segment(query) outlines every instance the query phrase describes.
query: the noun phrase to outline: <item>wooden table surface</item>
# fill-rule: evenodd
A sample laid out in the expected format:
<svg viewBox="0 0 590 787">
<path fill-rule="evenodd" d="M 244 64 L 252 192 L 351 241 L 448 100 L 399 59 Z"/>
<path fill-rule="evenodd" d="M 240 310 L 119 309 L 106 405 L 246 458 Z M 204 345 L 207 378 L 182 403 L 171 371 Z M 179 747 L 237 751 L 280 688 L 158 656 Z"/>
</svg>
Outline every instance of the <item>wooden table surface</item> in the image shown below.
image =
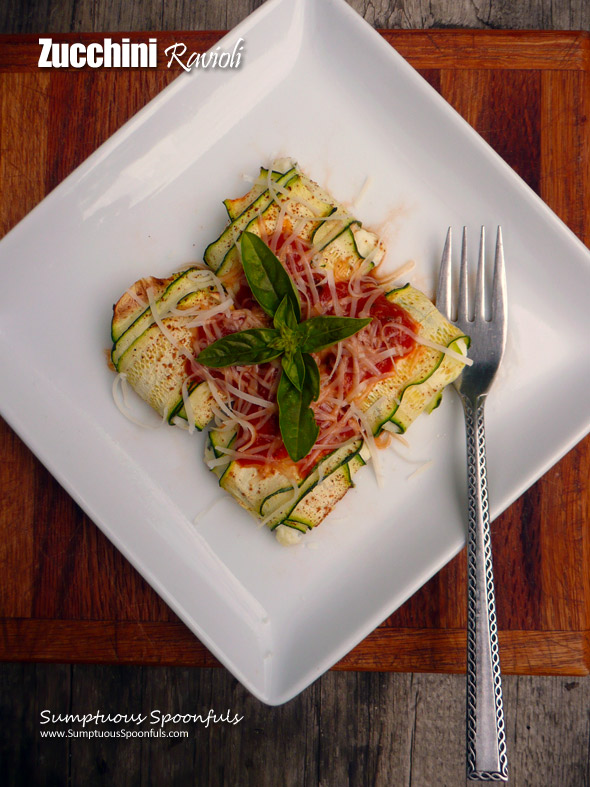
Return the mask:
<svg viewBox="0 0 590 787">
<path fill-rule="evenodd" d="M 0 432 L 0 571 L 1 658 L 19 662 L 0 667 L 0 757 L 6 784 L 247 784 L 373 784 L 464 784 L 464 678 L 456 676 L 350 670 L 456 671 L 464 668 L 464 571 L 461 556 L 453 562 L 330 673 L 282 709 L 267 709 L 247 694 L 224 670 L 125 666 L 129 664 L 211 664 L 210 657 L 5 425 Z M 511 782 L 520 785 L 582 785 L 590 783 L 588 751 L 590 683 L 570 676 L 588 673 L 588 488 L 590 445 L 586 438 L 493 525 Z M 573 34 L 524 37 L 514 34 L 395 31 L 390 40 L 588 244 L 589 240 L 588 38 Z M 0 235 L 9 229 L 73 168 L 172 77 L 165 72 L 142 76 L 120 73 L 106 78 L 83 74 L 77 82 L 66 73 L 44 81 L 31 63 L 32 41 L 0 40 L 0 163 Z M 246 715 L 240 728 L 198 730 L 187 744 L 65 741 L 47 743 L 39 739 L 38 710 L 139 709 L 197 710 L 228 705 Z M 483 21 L 473 3 L 459 2 L 452 12 L 430 3 L 430 17 L 423 17 L 419 2 L 371 4 L 351 2 L 371 23 L 500 25 L 513 16 L 519 26 L 551 25 L 547 1 L 528 11 L 491 4 Z M 34 18 L 46 19 L 39 29 L 100 29 L 130 29 L 141 16 L 137 6 L 70 1 L 42 17 L 0 9 L 0 29 L 36 33 Z M 248 6 L 217 1 L 188 5 L 181 19 L 223 19 L 229 27 Z M 573 1 L 555 8 L 555 24 L 590 26 L 587 4 Z M 83 125 L 63 109 L 64 97 L 86 117 Z M 95 663 L 85 666 L 26 664 L 27 660 Z M 509 673 L 553 673 L 555 678 L 511 677 Z M 156 18 L 156 4 L 147 4 L 144 18 Z M 105 97 L 118 96 L 104 113 Z M 20 135 L 24 126 L 37 132 Z"/>
<path fill-rule="evenodd" d="M 1 660 L 71 661 L 209 666 L 217 662 L 82 512 L 4 423 L 0 432 L 3 468 L 0 480 L 0 564 L 4 578 L 0 598 Z M 543 33 L 386 31 L 382 35 L 459 111 L 583 240 L 590 241 L 590 88 L 590 37 L 581 33 Z M 590 591 L 586 568 L 590 545 L 587 480 L 590 457 L 590 441 L 586 439 L 497 520 L 493 529 L 498 618 L 503 670 L 508 673 L 587 674 Z M 6 38 L 0 63 L 0 133 L 2 140 L 2 192 L 0 196 L 0 232 L 4 233 L 136 111 L 175 77 L 162 59 L 159 70 L 38 70 L 38 36 Z M 465 557 L 462 553 L 339 663 L 337 668 L 437 672 L 463 671 L 465 663 Z M 220 33 L 158 34 L 160 52 L 176 38 L 186 43 L 190 51 L 203 51 L 216 41 Z M 58 40 L 90 40 L 92 36 L 69 35 Z"/>
</svg>

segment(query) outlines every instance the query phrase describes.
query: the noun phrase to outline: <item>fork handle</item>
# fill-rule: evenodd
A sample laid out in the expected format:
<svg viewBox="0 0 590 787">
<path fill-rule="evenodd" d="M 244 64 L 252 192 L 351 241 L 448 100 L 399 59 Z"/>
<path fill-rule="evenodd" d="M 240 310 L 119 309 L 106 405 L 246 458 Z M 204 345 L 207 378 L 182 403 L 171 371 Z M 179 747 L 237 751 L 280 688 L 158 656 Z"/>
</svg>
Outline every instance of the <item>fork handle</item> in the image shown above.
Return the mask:
<svg viewBox="0 0 590 787">
<path fill-rule="evenodd" d="M 468 614 L 467 637 L 467 776 L 469 780 L 492 781 L 506 781 L 508 777 L 506 747 L 492 562 L 487 482 L 484 413 L 485 395 L 471 399 L 462 395 L 466 426 L 468 498 Z"/>
</svg>

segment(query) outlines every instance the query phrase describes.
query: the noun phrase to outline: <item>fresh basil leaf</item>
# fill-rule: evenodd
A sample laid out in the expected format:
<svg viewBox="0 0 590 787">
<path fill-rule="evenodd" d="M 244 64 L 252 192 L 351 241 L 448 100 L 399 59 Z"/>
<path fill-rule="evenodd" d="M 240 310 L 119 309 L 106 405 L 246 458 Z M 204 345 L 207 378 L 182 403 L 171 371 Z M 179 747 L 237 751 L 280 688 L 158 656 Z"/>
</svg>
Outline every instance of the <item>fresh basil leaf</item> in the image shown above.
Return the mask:
<svg viewBox="0 0 590 787">
<path fill-rule="evenodd" d="M 197 361 L 205 366 L 220 368 L 235 365 L 248 365 L 267 362 L 276 358 L 284 351 L 284 347 L 280 332 L 274 329 L 267 329 L 263 328 L 245 330 L 230 334 L 214 342 L 200 352 Z"/>
<path fill-rule="evenodd" d="M 297 350 L 293 353 L 283 355 L 281 362 L 283 370 L 298 391 L 302 391 L 306 374 L 306 367 L 301 352 Z"/>
<path fill-rule="evenodd" d="M 311 318 L 296 326 L 300 342 L 299 346 L 302 353 L 317 352 L 353 335 L 365 326 L 371 322 L 371 318 L 354 318 L 325 315 Z"/>
<path fill-rule="evenodd" d="M 320 376 L 319 369 L 315 360 L 312 356 L 306 353 L 302 355 L 305 366 L 305 388 L 309 391 L 313 401 L 317 401 L 320 394 Z"/>
<path fill-rule="evenodd" d="M 273 317 L 284 297 L 288 298 L 292 305 L 297 322 L 301 315 L 299 297 L 295 287 L 283 265 L 264 242 L 255 234 L 245 231 L 241 234 L 241 243 L 242 263 L 246 278 L 254 296 L 262 308 L 269 316 Z"/>
<path fill-rule="evenodd" d="M 274 327 L 278 329 L 286 328 L 294 332 L 297 328 L 298 322 L 292 303 L 289 297 L 285 296 L 274 313 L 273 320 Z"/>
<path fill-rule="evenodd" d="M 282 373 L 279 382 L 277 393 L 277 400 L 279 411 L 279 423 L 281 434 L 286 450 L 293 461 L 298 462 L 309 453 L 317 439 L 319 428 L 315 420 L 313 411 L 310 407 L 311 399 L 311 394 L 305 385 L 301 392 L 294 386 L 286 373 Z"/>
</svg>

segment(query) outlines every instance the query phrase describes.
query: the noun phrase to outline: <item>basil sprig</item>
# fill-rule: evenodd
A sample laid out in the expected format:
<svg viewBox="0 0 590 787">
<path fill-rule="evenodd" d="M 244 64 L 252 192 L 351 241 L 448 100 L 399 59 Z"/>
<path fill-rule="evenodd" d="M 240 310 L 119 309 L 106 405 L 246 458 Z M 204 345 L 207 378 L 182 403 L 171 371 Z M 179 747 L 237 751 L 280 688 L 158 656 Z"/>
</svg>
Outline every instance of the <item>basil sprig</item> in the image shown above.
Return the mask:
<svg viewBox="0 0 590 787">
<path fill-rule="evenodd" d="M 243 232 L 241 238 L 242 263 L 246 278 L 254 296 L 265 312 L 273 319 L 284 297 L 292 305 L 297 323 L 300 319 L 300 304 L 297 291 L 287 272 L 268 246 L 255 234 L 248 232 Z"/>
<path fill-rule="evenodd" d="M 279 357 L 284 351 L 282 345 L 279 330 L 262 328 L 245 330 L 231 334 L 213 343 L 204 349 L 198 357 L 198 361 L 204 365 L 211 367 L 219 368 L 236 365 L 246 365 L 267 362 Z"/>
<path fill-rule="evenodd" d="M 305 385 L 306 375 L 300 390 L 293 384 L 290 376 L 286 373 L 281 375 L 277 391 L 277 400 L 279 411 L 279 425 L 283 442 L 290 456 L 294 461 L 298 461 L 307 455 L 317 440 L 319 428 L 310 405 L 313 399 L 317 399 L 316 392 L 309 384 Z M 309 365 L 317 369 L 317 365 L 311 355 L 301 356 L 306 373 Z"/>
<path fill-rule="evenodd" d="M 308 454 L 316 441 L 319 431 L 311 405 L 320 396 L 320 376 L 318 366 L 310 353 L 322 350 L 351 336 L 370 322 L 371 318 L 364 319 L 323 315 L 300 322 L 301 308 L 297 290 L 280 261 L 259 237 L 249 232 L 244 232 L 241 237 L 242 264 L 246 278 L 254 296 L 262 308 L 273 320 L 273 328 L 251 329 L 233 333 L 216 341 L 201 351 L 197 359 L 203 365 L 216 368 L 263 363 L 280 357 L 282 370 L 277 391 L 280 432 L 287 451 L 293 461 L 298 461 Z"/>
</svg>

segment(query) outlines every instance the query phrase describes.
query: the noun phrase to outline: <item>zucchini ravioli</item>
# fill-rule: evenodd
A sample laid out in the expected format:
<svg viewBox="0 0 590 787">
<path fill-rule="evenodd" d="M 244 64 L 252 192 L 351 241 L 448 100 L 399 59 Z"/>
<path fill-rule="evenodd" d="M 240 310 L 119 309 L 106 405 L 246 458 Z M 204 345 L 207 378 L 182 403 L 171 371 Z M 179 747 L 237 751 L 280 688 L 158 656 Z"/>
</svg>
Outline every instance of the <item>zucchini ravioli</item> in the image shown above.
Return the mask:
<svg viewBox="0 0 590 787">
<path fill-rule="evenodd" d="M 224 201 L 230 221 L 219 237 L 205 249 L 204 262 L 165 279 L 146 278 L 135 283 L 113 307 L 111 360 L 115 368 L 165 420 L 193 431 L 208 428 L 204 440 L 206 465 L 217 475 L 220 485 L 260 522 L 275 531 L 281 543 L 295 543 L 301 534 L 318 525 L 353 484 L 353 475 L 391 439 L 391 433 L 403 433 L 420 413 L 436 408 L 445 387 L 456 379 L 467 361 L 468 339 L 441 315 L 426 296 L 411 286 L 393 287 L 394 276 L 379 272 L 385 250 L 381 241 L 288 159 L 263 170 L 246 195 Z M 244 231 L 258 235 L 280 261 L 298 292 L 302 320 L 325 315 L 371 318 L 370 323 L 348 338 L 313 354 L 319 370 L 319 395 L 311 404 L 318 429 L 317 440 L 307 455 L 297 463 L 290 458 L 281 439 L 276 395 L 282 370 L 279 359 L 261 364 L 208 368 L 198 363 L 198 353 L 217 339 L 244 329 L 272 327 L 272 321 L 258 305 L 248 285 L 241 262 L 240 239 Z"/>
</svg>

